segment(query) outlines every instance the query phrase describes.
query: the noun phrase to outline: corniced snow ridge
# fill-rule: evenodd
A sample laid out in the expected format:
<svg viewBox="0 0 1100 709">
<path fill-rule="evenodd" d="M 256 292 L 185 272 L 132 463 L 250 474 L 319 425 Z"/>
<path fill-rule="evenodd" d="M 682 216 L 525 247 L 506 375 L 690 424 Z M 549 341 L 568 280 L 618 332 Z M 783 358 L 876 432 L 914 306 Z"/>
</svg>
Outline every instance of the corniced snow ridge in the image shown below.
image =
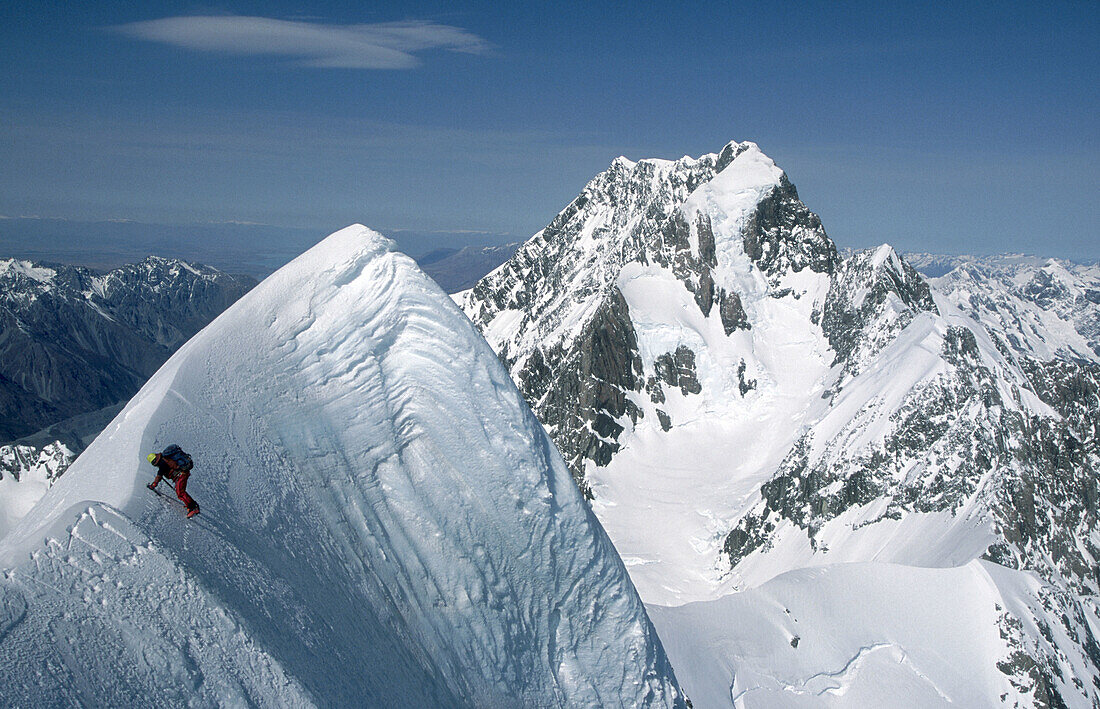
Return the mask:
<svg viewBox="0 0 1100 709">
<path fill-rule="evenodd" d="M 620 559 L 573 484 L 565 465 L 493 353 L 449 298 L 386 240 L 362 226 L 337 232 L 268 278 L 187 343 L 159 370 L 0 546 L 0 694 L 9 705 L 61 705 L 458 706 L 683 706 L 667 659 Z M 196 461 L 189 488 L 203 512 L 189 522 L 178 504 L 144 488 L 153 473 L 143 456 L 170 443 L 179 443 Z"/>
</svg>

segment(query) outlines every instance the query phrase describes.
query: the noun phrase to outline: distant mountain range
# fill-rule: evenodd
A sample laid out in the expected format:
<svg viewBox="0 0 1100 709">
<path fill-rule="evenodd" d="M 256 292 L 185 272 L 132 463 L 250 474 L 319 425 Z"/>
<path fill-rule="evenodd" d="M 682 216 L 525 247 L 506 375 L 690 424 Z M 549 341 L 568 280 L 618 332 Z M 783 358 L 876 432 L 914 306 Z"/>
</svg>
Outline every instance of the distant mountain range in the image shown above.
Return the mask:
<svg viewBox="0 0 1100 709">
<path fill-rule="evenodd" d="M 206 264 L 228 273 L 243 274 L 262 279 L 316 243 L 325 232 L 317 229 L 293 228 L 243 222 L 176 225 L 154 224 L 123 220 L 91 221 L 37 217 L 0 217 L 0 240 L 3 256 L 38 262 L 60 263 L 107 270 L 140 260 L 149 254 Z M 472 231 L 419 231 L 404 229 L 388 232 L 401 250 L 418 260 L 428 254 L 442 252 L 446 255 L 468 248 L 494 247 L 513 240 L 508 234 Z"/>
<path fill-rule="evenodd" d="M 0 441 L 21 437 L 61 420 L 125 401 L 182 344 L 253 285 L 255 281 L 181 261 L 154 257 L 100 274 L 84 268 L 46 265 L 10 259 L 0 261 L 0 399 Z"/>
<path fill-rule="evenodd" d="M 419 266 L 441 286 L 447 293 L 454 293 L 471 288 L 479 279 L 508 260 L 521 245 L 516 242 L 507 244 L 494 246 L 437 249 L 416 259 Z"/>
</svg>

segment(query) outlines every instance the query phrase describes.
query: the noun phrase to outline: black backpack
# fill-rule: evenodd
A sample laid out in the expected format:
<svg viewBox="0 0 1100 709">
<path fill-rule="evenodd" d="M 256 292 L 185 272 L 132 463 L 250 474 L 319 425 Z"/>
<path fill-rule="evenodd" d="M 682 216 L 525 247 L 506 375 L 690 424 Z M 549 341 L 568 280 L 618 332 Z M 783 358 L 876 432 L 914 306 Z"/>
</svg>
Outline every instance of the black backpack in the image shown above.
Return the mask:
<svg viewBox="0 0 1100 709">
<path fill-rule="evenodd" d="M 182 472 L 190 471 L 193 466 L 193 462 L 191 456 L 185 452 L 176 444 L 170 445 L 161 453 L 162 457 L 170 459 L 177 464 L 178 468 Z"/>
</svg>

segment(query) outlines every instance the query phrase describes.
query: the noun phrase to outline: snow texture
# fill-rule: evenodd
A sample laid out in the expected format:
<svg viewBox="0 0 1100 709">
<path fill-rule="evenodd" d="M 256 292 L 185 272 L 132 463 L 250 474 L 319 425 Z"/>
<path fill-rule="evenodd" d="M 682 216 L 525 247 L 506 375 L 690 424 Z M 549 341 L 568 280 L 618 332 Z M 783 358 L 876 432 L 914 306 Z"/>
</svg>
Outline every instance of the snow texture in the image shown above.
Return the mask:
<svg viewBox="0 0 1100 709">
<path fill-rule="evenodd" d="M 715 600 L 674 607 L 649 607 L 695 707 L 735 707 L 743 709 L 814 707 L 883 707 L 920 709 L 942 707 L 1048 706 L 1049 694 L 1030 691 L 1014 674 L 1036 671 L 1010 644 L 1019 633 L 1050 634 L 1050 643 L 1073 644 L 1062 628 L 1043 624 L 1042 585 L 1035 577 L 986 562 L 974 561 L 956 568 L 924 568 L 878 563 L 842 564 L 788 572 L 757 588 Z M 1090 660 L 1077 654 L 1068 667 L 1073 677 L 1089 677 Z M 1070 697 L 1071 705 L 1089 706 Z"/>
<path fill-rule="evenodd" d="M 669 663 L 618 556 L 574 486 L 565 465 L 493 353 L 449 298 L 386 240 L 362 226 L 340 230 L 264 281 L 181 348 L 150 380 L 39 503 L 0 544 L 0 696 L 14 705 L 248 704 L 262 706 L 666 706 L 683 704 Z M 204 513 L 188 522 L 179 503 L 145 489 L 153 473 L 143 456 L 176 442 L 196 459 L 189 488 Z"/>
</svg>

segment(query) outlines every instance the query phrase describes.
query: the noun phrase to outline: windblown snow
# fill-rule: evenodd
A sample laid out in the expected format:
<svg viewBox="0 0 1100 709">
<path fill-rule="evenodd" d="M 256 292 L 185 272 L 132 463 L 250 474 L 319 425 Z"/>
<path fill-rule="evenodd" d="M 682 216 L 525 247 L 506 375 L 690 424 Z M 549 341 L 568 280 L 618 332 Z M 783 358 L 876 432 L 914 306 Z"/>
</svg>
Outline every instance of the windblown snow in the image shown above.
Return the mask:
<svg viewBox="0 0 1100 709">
<path fill-rule="evenodd" d="M 0 544 L 0 696 L 13 705 L 250 704 L 264 706 L 682 706 L 673 672 L 621 561 L 571 480 L 570 473 L 490 348 L 449 298 L 386 240 L 362 226 L 340 230 L 263 282 L 185 345 L 163 366 L 39 503 Z M 178 442 L 197 462 L 188 488 L 204 512 L 189 522 L 179 504 L 145 489 L 153 474 L 143 455 Z"/>
</svg>

